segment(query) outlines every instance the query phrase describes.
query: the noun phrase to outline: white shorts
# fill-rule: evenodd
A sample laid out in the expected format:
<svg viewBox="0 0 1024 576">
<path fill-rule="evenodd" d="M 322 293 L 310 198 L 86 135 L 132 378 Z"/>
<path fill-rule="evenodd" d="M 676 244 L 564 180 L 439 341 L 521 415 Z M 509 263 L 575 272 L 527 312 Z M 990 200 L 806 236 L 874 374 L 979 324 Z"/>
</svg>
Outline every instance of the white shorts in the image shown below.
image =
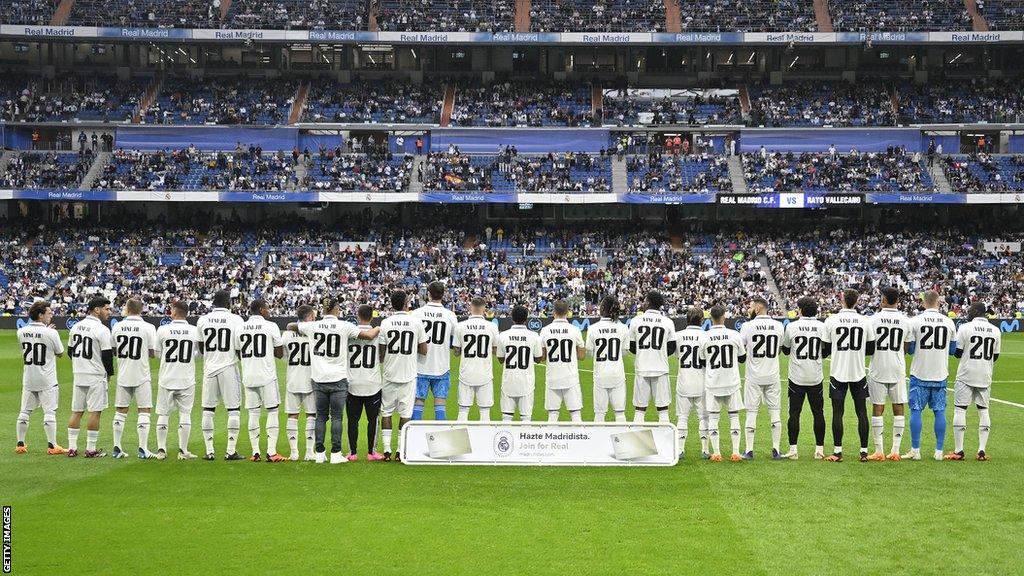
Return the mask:
<svg viewBox="0 0 1024 576">
<path fill-rule="evenodd" d="M 633 401 L 634 407 L 646 409 L 650 403 L 652 398 L 656 407 L 667 407 L 671 402 L 671 386 L 668 374 L 656 376 L 642 376 L 638 374 L 635 378 L 633 393 Z"/>
<path fill-rule="evenodd" d="M 182 389 L 168 389 L 163 387 L 159 387 L 157 392 L 156 409 L 157 416 L 165 416 L 175 409 L 180 413 L 185 414 L 190 414 L 193 408 L 195 396 L 195 386 Z"/>
<path fill-rule="evenodd" d="M 549 411 L 559 410 L 564 402 L 565 406 L 568 411 L 576 411 L 582 409 L 582 395 L 581 388 L 578 384 L 568 388 L 560 389 L 554 389 L 546 388 L 545 393 L 545 409 Z"/>
<path fill-rule="evenodd" d="M 706 410 L 710 413 L 719 413 L 723 411 L 730 412 L 738 412 L 743 406 L 741 394 L 738 390 L 727 396 L 717 396 L 708 391 L 705 398 L 706 406 Z"/>
<path fill-rule="evenodd" d="M 133 398 L 138 408 L 152 408 L 153 403 L 152 392 L 152 387 L 150 382 L 144 382 L 139 385 L 134 387 L 126 387 L 118 385 L 115 388 L 115 399 L 114 404 L 115 408 L 130 408 Z"/>
<path fill-rule="evenodd" d="M 696 410 L 698 417 L 702 420 L 706 419 L 707 415 L 707 404 L 704 396 L 682 396 L 677 394 L 676 399 L 676 414 L 678 421 L 687 418 L 690 412 Z"/>
<path fill-rule="evenodd" d="M 285 410 L 286 414 L 298 414 L 302 410 L 306 415 L 315 414 L 316 410 L 315 405 L 315 398 L 313 392 L 301 392 L 301 393 L 286 391 L 285 398 Z"/>
<path fill-rule="evenodd" d="M 991 387 L 978 387 L 972 386 L 957 380 L 954 384 L 954 406 L 969 406 L 973 403 L 979 408 L 987 408 L 989 404 Z"/>
<path fill-rule="evenodd" d="M 202 390 L 202 408 L 207 409 L 214 409 L 221 403 L 229 410 L 241 408 L 241 381 L 238 366 L 231 366 L 212 376 L 204 378 Z"/>
<path fill-rule="evenodd" d="M 54 386 L 46 390 L 40 391 L 33 391 L 23 390 L 21 405 L 21 412 L 30 413 L 37 408 L 41 408 L 44 413 L 55 413 L 58 407 L 59 391 L 58 386 Z"/>
<path fill-rule="evenodd" d="M 517 396 L 517 397 L 508 396 L 502 393 L 499 399 L 500 409 L 503 414 L 509 414 L 513 415 L 518 407 L 521 419 L 527 421 L 531 420 L 532 416 L 532 407 L 533 399 L 532 395 Z"/>
<path fill-rule="evenodd" d="M 460 407 L 472 407 L 474 400 L 480 408 L 489 408 L 494 405 L 493 382 L 481 385 L 475 386 L 464 384 L 460 381 L 458 388 L 458 399 Z"/>
<path fill-rule="evenodd" d="M 260 386 L 244 388 L 245 394 L 245 409 L 250 410 L 262 407 L 269 409 L 277 408 L 280 403 L 280 393 L 277 381 Z"/>
<path fill-rule="evenodd" d="M 100 412 L 108 407 L 107 379 L 103 376 L 86 377 L 78 376 L 73 387 L 71 409 L 74 412 Z"/>
<path fill-rule="evenodd" d="M 415 402 L 415 388 L 416 380 L 403 383 L 384 381 L 382 388 L 382 399 L 381 416 L 385 418 L 390 417 L 397 413 L 400 418 L 407 419 L 412 417 L 413 409 Z"/>
<path fill-rule="evenodd" d="M 594 406 L 595 412 L 607 412 L 609 404 L 613 412 L 624 412 L 626 401 L 626 390 L 625 383 L 614 387 L 608 388 L 595 385 L 593 391 Z"/>
<path fill-rule="evenodd" d="M 868 377 L 867 381 L 869 396 L 871 403 L 877 405 L 884 405 L 889 398 L 892 404 L 906 404 L 908 401 L 908 393 L 906 381 L 904 380 L 897 383 L 885 383 L 877 382 Z"/>
<path fill-rule="evenodd" d="M 760 384 L 749 381 L 745 383 L 745 388 L 743 396 L 745 400 L 745 408 L 749 411 L 756 411 L 763 402 L 769 410 L 777 411 L 781 409 L 781 387 L 780 382 L 776 382 L 769 384 Z"/>
</svg>

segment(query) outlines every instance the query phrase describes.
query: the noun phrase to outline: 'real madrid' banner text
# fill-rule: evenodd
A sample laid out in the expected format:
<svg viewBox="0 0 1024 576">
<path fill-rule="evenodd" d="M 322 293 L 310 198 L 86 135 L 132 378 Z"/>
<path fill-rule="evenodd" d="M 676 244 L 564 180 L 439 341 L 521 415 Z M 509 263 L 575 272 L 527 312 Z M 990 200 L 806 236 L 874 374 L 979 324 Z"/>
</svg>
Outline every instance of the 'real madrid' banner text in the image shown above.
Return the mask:
<svg viewBox="0 0 1024 576">
<path fill-rule="evenodd" d="M 669 423 L 483 422 L 411 421 L 402 427 L 400 446 L 403 462 L 412 465 L 494 465 L 533 466 L 672 466 L 678 462 L 678 439 L 675 427 Z"/>
</svg>

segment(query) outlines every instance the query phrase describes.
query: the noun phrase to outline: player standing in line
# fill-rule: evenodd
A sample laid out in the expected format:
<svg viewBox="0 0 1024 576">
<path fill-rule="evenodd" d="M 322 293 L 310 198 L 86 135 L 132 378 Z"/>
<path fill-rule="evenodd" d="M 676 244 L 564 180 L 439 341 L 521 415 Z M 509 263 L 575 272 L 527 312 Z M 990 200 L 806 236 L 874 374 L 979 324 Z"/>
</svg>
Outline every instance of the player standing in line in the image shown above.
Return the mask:
<svg viewBox="0 0 1024 576">
<path fill-rule="evenodd" d="M 743 459 L 740 453 L 740 428 L 739 411 L 743 404 L 740 391 L 741 385 L 739 365 L 746 361 L 746 351 L 742 336 L 734 330 L 725 327 L 725 308 L 717 304 L 710 309 L 712 324 L 700 349 L 700 359 L 705 365 L 705 380 L 709 435 L 713 453 L 709 460 L 716 462 L 722 461 L 720 446 L 719 428 L 720 414 L 723 408 L 728 412 L 732 445 L 731 461 L 738 462 Z"/>
<path fill-rule="evenodd" d="M 383 370 L 382 406 L 381 411 L 382 421 L 383 461 L 391 461 L 392 437 L 394 426 L 394 413 L 399 415 L 399 429 L 414 416 L 414 403 L 420 401 L 415 395 L 418 387 L 417 372 L 417 361 L 429 352 L 429 335 L 426 328 L 426 324 L 408 312 L 408 295 L 403 290 L 394 290 L 389 297 L 395 312 L 380 323 L 379 349 Z M 395 460 L 400 462 L 400 454 L 396 451 Z M 440 324 L 442 330 L 448 330 L 446 325 Z M 415 404 L 421 408 L 423 404 Z"/>
<path fill-rule="evenodd" d="M 625 409 L 626 400 L 625 369 L 623 356 L 629 345 L 629 329 L 619 320 L 620 306 L 615 296 L 605 296 L 600 305 L 601 319 L 588 329 L 586 339 L 586 352 L 594 357 L 593 368 L 593 383 L 594 421 L 604 423 L 609 403 L 613 409 L 615 422 L 626 422 Z"/>
<path fill-rule="evenodd" d="M 286 430 L 290 451 L 289 461 L 299 460 L 298 443 L 298 422 L 300 407 L 305 414 L 305 461 L 314 461 L 314 435 L 316 420 L 315 400 L 312 387 L 310 345 L 309 338 L 287 329 L 282 335 L 282 341 L 286 354 L 286 378 L 285 409 L 287 416 Z M 315 311 L 312 306 L 303 304 L 296 309 L 297 322 L 312 322 L 315 318 Z"/>
<path fill-rule="evenodd" d="M 365 340 L 375 340 L 379 334 L 380 329 L 360 330 L 352 323 L 340 320 L 341 300 L 335 297 L 328 297 L 323 300 L 324 314 L 322 320 L 291 323 L 286 327 L 309 338 L 311 343 L 311 372 L 316 408 L 316 418 L 314 432 L 314 461 L 321 464 L 327 461 L 325 441 L 327 421 L 331 419 L 331 447 L 330 464 L 338 464 L 348 462 L 342 452 L 343 410 L 347 400 L 348 386 L 348 340 L 355 337 Z"/>
<path fill-rule="evenodd" d="M 828 317 L 825 321 L 824 341 L 831 345 L 832 359 L 830 367 L 830 397 L 833 411 L 832 422 L 834 453 L 824 460 L 832 462 L 841 462 L 843 458 L 843 446 L 845 400 L 848 389 L 852 397 L 858 421 L 858 431 L 860 443 L 860 461 L 867 461 L 869 426 L 866 404 L 868 394 L 865 363 L 867 357 L 874 354 L 875 333 L 870 320 L 854 310 L 860 295 L 857 290 L 845 289 L 841 295 L 843 308 L 838 313 Z"/>
<path fill-rule="evenodd" d="M 450 386 L 450 372 L 451 350 L 455 330 L 458 320 L 453 312 L 443 307 L 442 300 L 446 288 L 441 282 L 435 281 L 428 284 L 428 303 L 412 312 L 413 316 L 422 320 L 428 340 L 428 353 L 418 355 L 415 394 L 415 404 L 413 408 L 412 419 L 419 420 L 423 418 L 424 405 L 428 392 L 433 395 L 435 420 L 446 420 L 446 402 Z"/>
<path fill-rule="evenodd" d="M 474 402 L 479 406 L 479 421 L 490 421 L 490 411 L 494 402 L 493 377 L 493 362 L 499 334 L 496 324 L 485 319 L 486 302 L 480 297 L 471 300 L 471 316 L 456 326 L 453 353 L 461 357 L 459 371 L 459 410 L 458 419 L 464 421 L 469 420 L 469 414 Z"/>
<path fill-rule="evenodd" d="M 517 407 L 522 421 L 530 421 L 532 417 L 535 383 L 535 364 L 544 362 L 544 351 L 539 335 L 527 327 L 528 311 L 524 306 L 518 305 L 511 310 L 512 326 L 499 334 L 497 353 L 502 365 L 502 375 L 500 397 L 500 406 L 503 421 L 512 421 Z"/>
<path fill-rule="evenodd" d="M 1001 348 L 1001 337 L 999 329 L 992 325 L 985 317 L 986 309 L 984 303 L 976 302 L 968 310 L 968 322 L 961 325 L 957 332 L 955 356 L 960 359 L 954 385 L 954 411 L 953 424 L 955 449 L 945 457 L 951 460 L 964 460 L 964 437 L 966 429 L 968 407 L 973 401 L 977 406 L 979 418 L 979 446 L 976 458 L 980 461 L 989 460 L 986 449 L 991 423 L 990 413 L 988 409 L 994 364 L 998 359 Z"/>
<path fill-rule="evenodd" d="M 178 437 L 179 441 L 178 460 L 192 460 L 198 458 L 188 450 L 191 427 L 191 412 L 194 404 L 196 380 L 196 359 L 200 341 L 198 329 L 187 322 L 188 306 L 181 300 L 171 304 L 171 322 L 157 329 L 156 352 L 160 359 L 156 407 L 157 417 L 157 459 L 164 460 L 167 454 L 167 441 L 170 411 L 178 409 L 179 420 Z"/>
<path fill-rule="evenodd" d="M 148 450 L 148 444 L 152 403 L 152 392 L 150 358 L 155 357 L 157 333 L 155 327 L 142 319 L 143 304 L 140 299 L 132 298 L 126 304 L 126 318 L 115 325 L 111 331 L 114 344 L 114 355 L 117 359 L 117 381 L 115 389 L 115 412 L 113 418 L 113 458 L 125 458 L 126 454 L 122 451 L 121 442 L 128 411 L 134 397 L 138 410 L 138 459 L 148 459 L 157 457 Z"/>
<path fill-rule="evenodd" d="M 367 419 L 366 428 L 368 461 L 382 461 L 385 457 L 376 451 L 377 432 L 380 427 L 380 413 L 382 401 L 382 381 L 380 364 L 378 360 L 378 344 L 374 341 L 369 342 L 355 338 L 350 338 L 347 344 L 349 357 L 349 392 L 346 402 L 346 410 L 348 421 L 349 462 L 358 460 L 357 451 L 360 417 L 364 411 Z M 358 330 L 368 331 L 372 329 L 373 308 L 365 304 L 357 308 Z"/>
<path fill-rule="evenodd" d="M 703 328 L 703 310 L 697 307 L 691 307 L 686 312 L 687 327 L 675 333 L 679 363 L 676 382 L 676 401 L 677 431 L 682 459 L 685 453 L 685 444 L 688 434 L 688 419 L 691 412 L 696 411 L 698 418 L 702 457 L 706 459 L 710 457 L 708 450 L 708 418 L 705 397 L 705 365 L 700 356 L 700 350 L 707 336 Z"/>
<path fill-rule="evenodd" d="M 578 364 L 586 355 L 584 340 L 579 329 L 568 322 L 569 304 L 564 300 L 559 300 L 554 303 L 553 310 L 554 320 L 540 331 L 540 339 L 544 347 L 547 369 L 545 381 L 545 408 L 548 412 L 548 422 L 558 421 L 560 408 L 564 404 L 573 422 L 581 422 L 582 398 Z"/>
<path fill-rule="evenodd" d="M 823 383 L 823 360 L 831 355 L 831 345 L 825 341 L 825 325 L 818 318 L 818 304 L 813 298 L 805 296 L 796 301 L 801 317 L 786 326 L 782 346 L 782 353 L 790 357 L 788 372 L 788 391 L 789 409 L 787 425 L 790 448 L 784 457 L 794 460 L 798 459 L 798 441 L 803 403 L 806 397 L 812 413 L 815 442 L 814 459 L 819 460 L 824 459 L 825 419 L 823 409 L 824 402 Z"/>
<path fill-rule="evenodd" d="M 38 300 L 29 309 L 30 324 L 17 330 L 17 337 L 22 350 L 23 367 L 23 389 L 21 405 L 17 422 L 17 443 L 15 452 L 19 454 L 27 453 L 28 449 L 25 443 L 31 413 L 37 408 L 41 408 L 43 415 L 43 427 L 47 438 L 48 446 L 47 453 L 53 455 L 67 454 L 67 450 L 57 444 L 56 437 L 56 411 L 58 406 L 59 392 L 56 364 L 56 358 L 63 356 L 64 348 L 58 333 L 52 324 L 53 313 L 49 302 Z"/>
<path fill-rule="evenodd" d="M 252 449 L 251 462 L 261 462 L 260 443 L 260 426 L 261 406 L 266 410 L 267 462 L 274 463 L 286 461 L 278 452 L 279 417 L 280 393 L 277 377 L 277 358 L 282 358 L 284 354 L 282 335 L 279 326 L 270 320 L 270 307 L 264 299 L 256 299 L 250 303 L 250 316 L 235 335 L 235 347 L 239 352 L 242 370 L 242 379 L 245 392 L 245 406 L 248 412 L 248 431 Z"/>
<path fill-rule="evenodd" d="M 245 320 L 230 311 L 230 291 L 222 290 L 213 294 L 213 311 L 199 318 L 197 325 L 200 335 L 200 353 L 204 355 L 202 397 L 202 428 L 206 452 L 204 459 L 210 461 L 215 460 L 214 445 L 214 425 L 216 408 L 222 402 L 227 411 L 227 430 L 228 434 L 225 459 L 233 461 L 244 459 L 235 451 L 240 430 L 241 384 L 237 360 L 236 338 Z"/>
<path fill-rule="evenodd" d="M 952 320 L 939 312 L 940 295 L 935 290 L 928 290 L 923 295 L 924 311 L 910 319 L 910 336 L 909 353 L 913 355 L 910 371 L 909 402 L 911 410 L 911 450 L 902 457 L 920 461 L 920 443 L 923 424 L 923 411 L 926 406 L 930 407 L 935 417 L 934 428 L 936 439 L 935 460 L 942 460 L 946 427 L 945 413 L 950 345 L 956 335 L 956 328 Z"/>
<path fill-rule="evenodd" d="M 881 309 L 870 318 L 875 335 L 875 350 L 868 371 L 868 388 L 873 407 L 871 423 L 876 451 L 867 458 L 872 461 L 883 461 L 887 458 L 884 451 L 884 411 L 886 399 L 891 399 L 893 416 L 893 441 L 888 460 L 900 461 L 900 448 L 905 427 L 904 407 L 907 401 L 905 346 L 910 340 L 909 320 L 898 308 L 900 293 L 893 287 L 881 288 Z"/>
<path fill-rule="evenodd" d="M 658 413 L 658 422 L 669 422 L 669 409 L 672 393 L 669 378 L 669 368 L 668 357 L 674 355 L 676 345 L 674 323 L 660 311 L 664 304 L 664 296 L 658 291 L 649 291 L 645 298 L 645 311 L 630 322 L 629 331 L 629 349 L 635 356 L 634 368 L 635 376 L 633 392 L 634 422 L 643 422 L 648 404 L 653 400 Z"/>
<path fill-rule="evenodd" d="M 72 413 L 68 423 L 69 457 L 78 456 L 78 438 L 82 414 L 88 410 L 86 458 L 104 457 L 106 453 L 96 447 L 98 438 L 101 412 L 108 406 L 107 385 L 109 379 L 114 373 L 111 330 L 105 325 L 111 312 L 109 299 L 94 296 L 87 304 L 87 316 L 73 326 L 69 334 L 68 353 L 72 360 L 74 388 L 72 398 Z"/>
<path fill-rule="evenodd" d="M 745 439 L 746 445 L 745 459 L 754 459 L 754 443 L 759 406 L 763 402 L 768 408 L 771 426 L 772 446 L 771 458 L 775 460 L 783 459 L 780 452 L 781 430 L 781 381 L 779 361 L 780 346 L 784 336 L 784 328 L 782 323 L 768 316 L 768 301 L 761 297 L 753 297 L 748 312 L 751 319 L 742 325 L 740 332 L 748 353 L 745 375 L 745 387 L 744 394 L 746 413 Z"/>
</svg>

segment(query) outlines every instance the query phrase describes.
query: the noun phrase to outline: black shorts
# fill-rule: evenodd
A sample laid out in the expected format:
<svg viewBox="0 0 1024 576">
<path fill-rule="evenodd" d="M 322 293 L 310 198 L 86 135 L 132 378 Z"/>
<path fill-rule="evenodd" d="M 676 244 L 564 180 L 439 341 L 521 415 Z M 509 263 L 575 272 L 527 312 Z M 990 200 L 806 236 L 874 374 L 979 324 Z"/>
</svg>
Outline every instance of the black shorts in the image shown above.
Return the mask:
<svg viewBox="0 0 1024 576">
<path fill-rule="evenodd" d="M 830 386 L 829 397 L 835 399 L 844 399 L 848 389 L 851 396 L 856 400 L 866 400 L 869 395 L 866 377 L 856 382 L 841 382 L 834 378 L 830 378 Z"/>
</svg>

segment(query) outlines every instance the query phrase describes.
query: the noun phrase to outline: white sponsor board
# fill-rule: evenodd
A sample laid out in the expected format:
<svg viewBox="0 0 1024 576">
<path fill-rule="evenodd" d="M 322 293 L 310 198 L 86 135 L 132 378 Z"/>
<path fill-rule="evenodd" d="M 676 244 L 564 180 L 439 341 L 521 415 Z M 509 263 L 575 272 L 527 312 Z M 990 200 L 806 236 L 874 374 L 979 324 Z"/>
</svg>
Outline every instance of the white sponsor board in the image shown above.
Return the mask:
<svg viewBox="0 0 1024 576">
<path fill-rule="evenodd" d="M 678 439 L 674 424 L 663 423 L 478 422 L 411 421 L 402 428 L 400 446 L 403 463 L 414 465 L 514 465 L 537 466 L 672 466 L 678 463 Z"/>
</svg>

